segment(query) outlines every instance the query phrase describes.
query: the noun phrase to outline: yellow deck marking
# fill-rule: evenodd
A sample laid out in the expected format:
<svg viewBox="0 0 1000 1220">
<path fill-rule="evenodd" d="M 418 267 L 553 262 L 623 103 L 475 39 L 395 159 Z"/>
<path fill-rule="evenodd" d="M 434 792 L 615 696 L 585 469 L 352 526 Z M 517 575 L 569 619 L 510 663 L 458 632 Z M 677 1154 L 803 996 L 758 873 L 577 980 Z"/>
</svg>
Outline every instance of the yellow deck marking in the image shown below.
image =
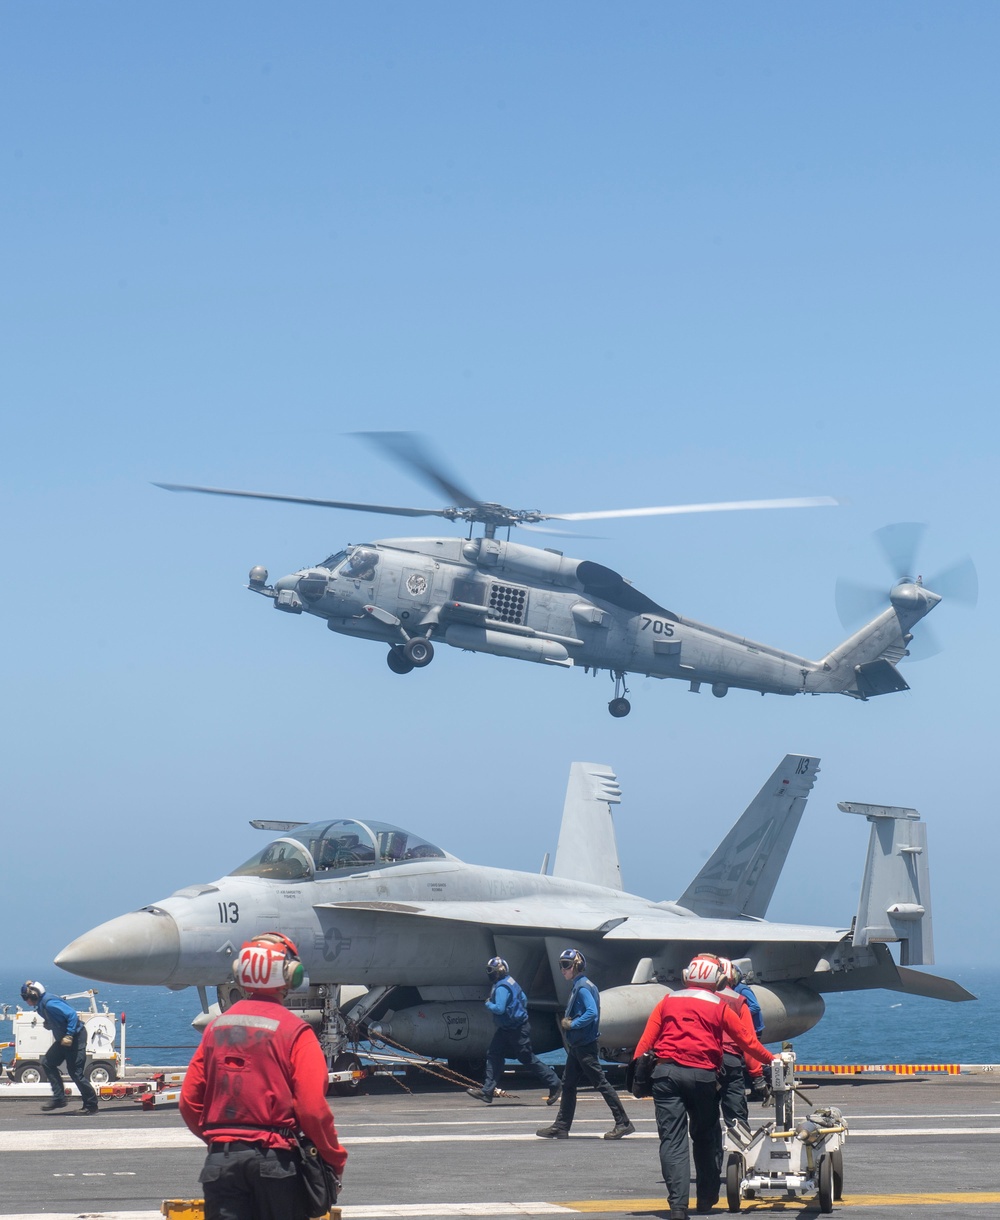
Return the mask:
<svg viewBox="0 0 1000 1220">
<path fill-rule="evenodd" d="M 903 1194 L 850 1194 L 834 1204 L 835 1211 L 842 1207 L 907 1206 L 956 1204 L 987 1205 L 1000 1203 L 1000 1191 L 913 1193 Z M 583 1213 L 630 1213 L 667 1211 L 666 1198 L 662 1197 L 643 1199 L 560 1201 L 559 1205 Z M 792 1201 L 774 1198 L 762 1198 L 742 1201 L 743 1213 L 754 1211 L 800 1211 L 807 1207 L 814 1211 L 815 1197 L 807 1196 L 800 1200 Z M 725 1200 L 723 1196 L 717 1209 L 720 1216 L 725 1212 Z M 696 1203 L 693 1197 L 688 1205 L 693 1209 Z"/>
</svg>

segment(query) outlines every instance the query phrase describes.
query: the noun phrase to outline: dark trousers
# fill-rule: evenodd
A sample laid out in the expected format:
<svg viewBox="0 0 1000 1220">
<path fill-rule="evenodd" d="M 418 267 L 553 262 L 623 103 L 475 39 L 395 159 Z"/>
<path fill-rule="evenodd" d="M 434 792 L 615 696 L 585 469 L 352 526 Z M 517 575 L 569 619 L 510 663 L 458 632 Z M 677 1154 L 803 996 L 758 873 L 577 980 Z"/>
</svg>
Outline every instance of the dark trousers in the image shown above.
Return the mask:
<svg viewBox="0 0 1000 1220">
<path fill-rule="evenodd" d="M 722 1143 L 716 1073 L 710 1069 L 688 1068 L 673 1064 L 659 1064 L 655 1070 L 652 1089 L 660 1146 L 660 1161 L 670 1207 L 688 1207 L 690 1168 L 688 1137 L 690 1131 L 695 1167 L 697 1200 L 715 1203 L 719 1195 L 722 1154 Z"/>
<path fill-rule="evenodd" d="M 607 1080 L 599 1061 L 597 1043 L 596 1041 L 575 1046 L 566 1045 L 567 1059 L 562 1082 L 563 1090 L 558 1113 L 553 1125 L 569 1130 L 575 1115 L 578 1083 L 581 1077 L 601 1094 L 613 1115 L 616 1125 L 626 1125 L 629 1120 L 616 1091 Z"/>
<path fill-rule="evenodd" d="M 86 1030 L 81 1026 L 74 1035 L 71 1047 L 64 1047 L 58 1038 L 45 1054 L 42 1060 L 52 1089 L 53 1097 L 57 1100 L 65 1100 L 65 1090 L 60 1072 L 60 1066 L 64 1064 L 68 1074 L 79 1091 L 85 1109 L 97 1109 L 98 1099 L 96 1092 L 84 1075 L 86 1062 L 87 1038 Z"/>
<path fill-rule="evenodd" d="M 487 1065 L 482 1092 L 491 1096 L 502 1077 L 506 1059 L 513 1059 L 532 1069 L 541 1082 L 551 1090 L 558 1088 L 559 1079 L 555 1072 L 535 1056 L 531 1043 L 529 1022 L 526 1020 L 518 1026 L 511 1028 L 497 1028 L 487 1052 Z"/>
<path fill-rule="evenodd" d="M 211 1144 L 199 1180 L 204 1187 L 205 1220 L 309 1220 L 305 1193 L 298 1171 L 299 1158 L 297 1151 L 267 1148 L 263 1145 L 238 1142 Z"/>
<path fill-rule="evenodd" d="M 749 1125 L 749 1112 L 747 1102 L 744 1063 L 742 1057 L 724 1053 L 721 1083 L 720 1101 L 723 1120 L 728 1127 L 738 1120 Z"/>
</svg>

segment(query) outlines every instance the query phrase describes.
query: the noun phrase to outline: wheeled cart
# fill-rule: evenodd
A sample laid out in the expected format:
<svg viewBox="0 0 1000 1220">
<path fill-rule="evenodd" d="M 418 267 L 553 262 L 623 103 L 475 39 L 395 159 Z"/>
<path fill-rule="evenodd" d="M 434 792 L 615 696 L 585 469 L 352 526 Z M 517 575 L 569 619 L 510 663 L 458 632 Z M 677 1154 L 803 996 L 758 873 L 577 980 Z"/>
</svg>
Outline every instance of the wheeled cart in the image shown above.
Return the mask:
<svg viewBox="0 0 1000 1220">
<path fill-rule="evenodd" d="M 795 1095 L 803 1096 L 794 1078 L 794 1055 L 787 1050 L 770 1065 L 775 1118 L 751 1132 L 749 1128 L 727 1128 L 724 1141 L 727 1204 L 731 1213 L 740 1212 L 742 1200 L 778 1197 L 788 1199 L 815 1196 L 821 1213 L 831 1213 L 834 1201 L 842 1198 L 844 1177 L 842 1148 L 848 1133 L 848 1127 L 840 1111 L 834 1107 L 817 1107 L 804 1118 L 795 1118 Z"/>
</svg>

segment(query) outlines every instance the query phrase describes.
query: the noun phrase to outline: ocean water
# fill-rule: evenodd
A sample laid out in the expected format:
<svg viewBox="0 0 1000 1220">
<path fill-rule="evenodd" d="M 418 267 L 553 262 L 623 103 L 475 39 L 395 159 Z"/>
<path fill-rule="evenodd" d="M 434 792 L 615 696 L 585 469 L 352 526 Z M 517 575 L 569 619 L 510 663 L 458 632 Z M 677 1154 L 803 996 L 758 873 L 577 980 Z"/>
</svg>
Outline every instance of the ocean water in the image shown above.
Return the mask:
<svg viewBox="0 0 1000 1220">
<path fill-rule="evenodd" d="M 936 972 L 956 980 L 978 997 L 977 1001 L 954 1004 L 879 990 L 826 995 L 826 1013 L 818 1025 L 794 1041 L 797 1056 L 804 1063 L 947 1063 L 984 1064 L 1000 1062 L 1000 971 L 941 967 Z M 163 988 L 119 986 L 95 983 L 98 1004 L 126 1016 L 127 1054 L 130 1063 L 186 1065 L 197 1044 L 199 1036 L 190 1023 L 201 1009 L 194 989 L 173 993 Z M 20 1005 L 19 988 L 25 978 L 38 979 L 57 995 L 82 990 L 87 985 L 53 968 L 47 971 L 28 968 L 22 971 L 0 970 L 0 1005 Z M 0 1042 L 9 1040 L 9 1026 L 0 1032 Z"/>
</svg>

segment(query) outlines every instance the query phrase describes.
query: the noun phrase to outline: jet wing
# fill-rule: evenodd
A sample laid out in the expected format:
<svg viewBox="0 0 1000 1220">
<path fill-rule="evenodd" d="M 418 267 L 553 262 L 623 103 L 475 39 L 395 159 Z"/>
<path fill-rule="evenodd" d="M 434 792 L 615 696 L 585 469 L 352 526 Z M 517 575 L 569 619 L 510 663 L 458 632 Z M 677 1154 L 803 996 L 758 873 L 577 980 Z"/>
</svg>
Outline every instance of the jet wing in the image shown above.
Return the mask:
<svg viewBox="0 0 1000 1220">
<path fill-rule="evenodd" d="M 360 911 L 410 918 L 474 924 L 511 933 L 542 934 L 553 932 L 570 932 L 601 937 L 609 941 L 677 942 L 695 945 L 728 944 L 739 941 L 824 944 L 837 943 L 845 934 L 846 929 L 745 920 L 706 919 L 682 915 L 666 910 L 651 909 L 632 916 L 613 914 L 607 906 L 560 903 L 557 909 L 548 901 L 515 900 L 441 901 L 427 904 L 378 901 L 347 901 L 317 904 L 315 909 Z"/>
<path fill-rule="evenodd" d="M 498 901 L 444 901 L 425 904 L 374 901 L 346 901 L 316 904 L 316 910 L 350 910 L 413 918 L 475 924 L 493 929 L 541 934 L 560 931 L 586 933 L 601 937 L 622 921 L 623 917 L 609 916 L 608 910 L 584 905 L 574 906 L 561 901 L 557 909 L 549 902 L 521 900 L 516 902 Z"/>
</svg>

